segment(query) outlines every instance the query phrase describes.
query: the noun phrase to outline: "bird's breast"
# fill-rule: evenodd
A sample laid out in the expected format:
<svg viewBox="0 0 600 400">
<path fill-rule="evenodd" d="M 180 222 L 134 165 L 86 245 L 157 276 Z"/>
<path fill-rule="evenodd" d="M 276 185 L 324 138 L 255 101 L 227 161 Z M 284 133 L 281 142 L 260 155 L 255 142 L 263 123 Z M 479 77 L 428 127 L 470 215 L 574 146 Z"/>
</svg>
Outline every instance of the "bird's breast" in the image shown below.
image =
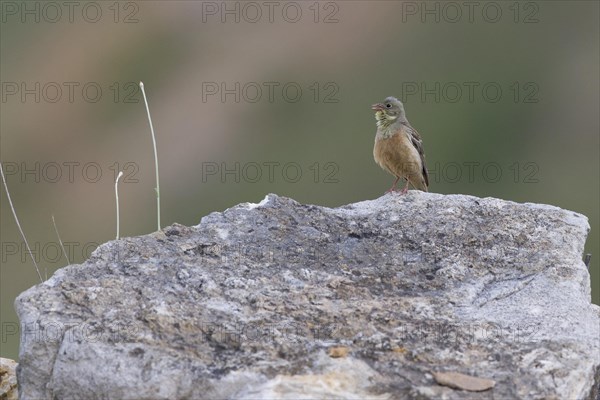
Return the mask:
<svg viewBox="0 0 600 400">
<path fill-rule="evenodd" d="M 376 135 L 373 153 L 376 163 L 385 170 L 397 176 L 403 176 L 410 175 L 420 169 L 421 162 L 418 152 L 413 146 L 407 134 L 401 128 L 388 137 L 378 134 Z"/>
</svg>

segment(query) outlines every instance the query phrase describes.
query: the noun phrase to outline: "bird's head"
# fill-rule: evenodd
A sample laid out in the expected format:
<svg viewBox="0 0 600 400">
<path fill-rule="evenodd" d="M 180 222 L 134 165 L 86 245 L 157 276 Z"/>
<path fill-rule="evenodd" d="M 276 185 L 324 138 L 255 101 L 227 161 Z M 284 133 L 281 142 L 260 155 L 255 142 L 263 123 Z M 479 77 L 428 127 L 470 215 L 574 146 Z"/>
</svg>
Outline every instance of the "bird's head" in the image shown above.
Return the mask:
<svg viewBox="0 0 600 400">
<path fill-rule="evenodd" d="M 394 97 L 387 97 L 383 103 L 379 103 L 375 104 L 371 107 L 375 112 L 375 118 L 377 122 L 377 126 L 386 128 L 396 121 L 398 120 L 402 121 L 406 120 L 404 108 L 402 102 Z"/>
</svg>

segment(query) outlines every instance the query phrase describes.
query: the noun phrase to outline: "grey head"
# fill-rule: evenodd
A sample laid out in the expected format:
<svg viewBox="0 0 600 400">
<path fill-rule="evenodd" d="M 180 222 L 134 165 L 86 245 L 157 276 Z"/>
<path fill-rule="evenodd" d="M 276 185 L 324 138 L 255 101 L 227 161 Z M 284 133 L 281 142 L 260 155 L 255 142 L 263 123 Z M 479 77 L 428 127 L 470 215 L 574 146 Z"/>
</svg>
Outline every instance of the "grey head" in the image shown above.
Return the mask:
<svg viewBox="0 0 600 400">
<path fill-rule="evenodd" d="M 394 97 L 389 96 L 381 103 L 373 104 L 371 108 L 375 111 L 375 117 L 378 125 L 376 126 L 386 128 L 397 121 L 402 122 L 407 122 L 406 116 L 403 104 L 401 101 Z"/>
</svg>

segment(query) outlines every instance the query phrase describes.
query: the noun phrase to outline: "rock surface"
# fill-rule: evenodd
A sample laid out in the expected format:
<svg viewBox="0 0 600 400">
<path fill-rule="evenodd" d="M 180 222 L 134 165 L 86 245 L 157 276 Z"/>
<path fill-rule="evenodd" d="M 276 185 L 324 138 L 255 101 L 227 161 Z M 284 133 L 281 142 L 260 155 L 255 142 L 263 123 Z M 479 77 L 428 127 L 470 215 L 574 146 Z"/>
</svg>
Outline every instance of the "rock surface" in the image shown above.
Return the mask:
<svg viewBox="0 0 600 400">
<path fill-rule="evenodd" d="M 5 400 L 18 400 L 18 393 L 16 371 L 17 363 L 13 360 L 4 358 L 0 358 L 0 399 Z"/>
<path fill-rule="evenodd" d="M 199 225 L 190 228 L 175 224 L 155 234 L 109 242 L 99 247 L 85 263 L 60 269 L 51 279 L 21 294 L 15 304 L 23 328 L 18 373 L 22 399 L 290 399 L 294 398 L 365 399 L 480 399 L 505 398 L 594 399 L 600 379 L 599 307 L 591 304 L 589 274 L 581 258 L 589 226 L 585 216 L 551 206 L 516 203 L 490 198 L 411 192 L 405 196 L 391 195 L 334 209 L 296 203 L 291 199 L 270 195 L 258 204 L 244 204 L 204 217 Z M 470 392 L 437 384 L 433 373 L 454 372 L 495 382 L 491 390 Z"/>
</svg>

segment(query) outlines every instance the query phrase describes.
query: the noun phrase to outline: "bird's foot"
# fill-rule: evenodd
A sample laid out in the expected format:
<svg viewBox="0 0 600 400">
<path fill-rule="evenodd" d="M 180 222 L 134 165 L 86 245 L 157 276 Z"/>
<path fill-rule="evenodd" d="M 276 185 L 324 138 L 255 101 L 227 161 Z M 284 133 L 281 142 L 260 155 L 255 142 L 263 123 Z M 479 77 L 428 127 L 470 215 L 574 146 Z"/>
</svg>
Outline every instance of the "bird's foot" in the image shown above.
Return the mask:
<svg viewBox="0 0 600 400">
<path fill-rule="evenodd" d="M 383 194 L 393 194 L 404 195 L 407 191 L 403 190 L 405 189 L 393 188 L 395 189 L 389 189 Z"/>
</svg>

